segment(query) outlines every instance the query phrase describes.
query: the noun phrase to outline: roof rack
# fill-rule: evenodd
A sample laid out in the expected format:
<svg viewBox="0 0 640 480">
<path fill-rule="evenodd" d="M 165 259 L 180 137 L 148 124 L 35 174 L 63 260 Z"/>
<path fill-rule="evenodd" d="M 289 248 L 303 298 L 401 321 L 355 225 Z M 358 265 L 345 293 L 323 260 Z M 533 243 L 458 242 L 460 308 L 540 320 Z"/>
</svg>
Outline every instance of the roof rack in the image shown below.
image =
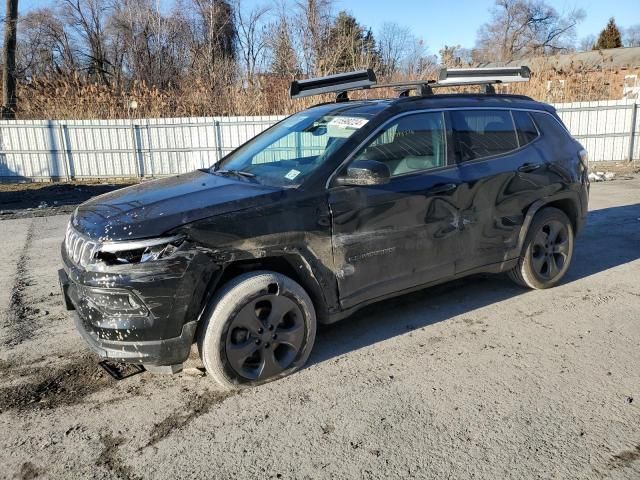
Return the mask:
<svg viewBox="0 0 640 480">
<path fill-rule="evenodd" d="M 378 84 L 375 74 L 371 69 L 334 75 L 311 79 L 291 82 L 290 97 L 297 98 L 328 93 L 337 93 L 336 102 L 348 101 L 347 91 L 378 88 L 394 88 L 400 92 L 400 97 L 407 97 L 410 91 L 417 90 L 422 97 L 433 94 L 433 88 L 478 85 L 483 87 L 483 92 L 489 94 L 496 94 L 492 84 L 523 82 L 529 81 L 531 73 L 529 67 L 524 66 L 520 67 L 470 68 L 441 69 L 437 80 L 424 80 Z"/>
<path fill-rule="evenodd" d="M 377 83 L 376 75 L 372 69 L 363 70 L 297 81 L 293 81 L 290 86 L 290 98 L 299 98 L 327 93 L 339 93 L 338 97 L 346 97 L 346 91 L 365 89 L 369 88 Z"/>
</svg>

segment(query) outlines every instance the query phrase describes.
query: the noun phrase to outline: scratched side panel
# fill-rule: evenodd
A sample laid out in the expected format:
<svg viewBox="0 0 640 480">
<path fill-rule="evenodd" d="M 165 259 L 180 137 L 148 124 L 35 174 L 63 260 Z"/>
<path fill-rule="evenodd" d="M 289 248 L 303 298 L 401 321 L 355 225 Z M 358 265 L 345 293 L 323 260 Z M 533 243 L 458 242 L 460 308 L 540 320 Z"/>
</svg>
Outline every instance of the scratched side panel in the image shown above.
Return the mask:
<svg viewBox="0 0 640 480">
<path fill-rule="evenodd" d="M 396 177 L 387 185 L 372 187 L 350 187 L 332 189 L 329 199 L 332 213 L 334 240 L 334 254 L 342 307 L 347 308 L 364 301 L 452 275 L 458 248 L 456 219 L 459 215 L 459 206 L 455 191 L 448 194 L 431 194 L 430 189 L 438 185 L 457 182 L 457 169 L 451 168 L 432 173 Z"/>
<path fill-rule="evenodd" d="M 311 194 L 292 190 L 285 193 L 282 201 L 276 204 L 270 203 L 201 220 L 181 227 L 192 241 L 209 250 L 216 263 L 224 268 L 234 262 L 267 258 L 272 257 L 285 259 L 299 271 L 302 277 L 309 277 L 317 285 L 317 293 L 321 296 L 330 314 L 338 310 L 337 290 L 331 246 L 331 229 L 325 192 Z"/>
<path fill-rule="evenodd" d="M 456 262 L 456 273 L 514 258 L 519 254 L 515 249 L 528 207 L 538 200 L 545 198 L 552 199 L 571 190 L 576 181 L 575 164 L 577 160 L 572 143 L 563 138 L 543 137 L 524 148 L 510 154 L 490 159 L 460 165 L 461 180 L 460 193 L 464 200 L 465 219 L 460 238 L 464 246 L 464 255 Z M 524 164 L 540 164 L 538 169 L 528 172 L 518 171 Z"/>
</svg>

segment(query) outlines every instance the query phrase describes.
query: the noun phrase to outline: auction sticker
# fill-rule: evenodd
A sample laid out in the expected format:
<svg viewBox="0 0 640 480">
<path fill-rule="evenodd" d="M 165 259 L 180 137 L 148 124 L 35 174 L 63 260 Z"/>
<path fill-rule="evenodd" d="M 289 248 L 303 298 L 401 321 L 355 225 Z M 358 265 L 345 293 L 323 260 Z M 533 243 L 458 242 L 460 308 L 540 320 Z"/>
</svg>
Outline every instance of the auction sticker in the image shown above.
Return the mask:
<svg viewBox="0 0 640 480">
<path fill-rule="evenodd" d="M 294 180 L 301 172 L 297 170 L 293 169 L 291 169 L 284 177 L 290 180 Z"/>
<path fill-rule="evenodd" d="M 342 116 L 338 117 L 335 117 L 328 122 L 328 126 L 331 126 L 348 129 L 358 129 L 364 126 L 368 121 L 367 119 L 359 117 L 353 117 Z"/>
</svg>

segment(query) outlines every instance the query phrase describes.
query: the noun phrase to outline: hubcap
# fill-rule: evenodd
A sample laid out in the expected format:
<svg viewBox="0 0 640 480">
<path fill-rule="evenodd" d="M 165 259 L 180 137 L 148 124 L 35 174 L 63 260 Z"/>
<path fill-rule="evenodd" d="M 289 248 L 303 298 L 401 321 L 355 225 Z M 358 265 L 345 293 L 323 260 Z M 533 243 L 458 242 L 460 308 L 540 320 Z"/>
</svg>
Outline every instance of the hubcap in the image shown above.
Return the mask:
<svg viewBox="0 0 640 480">
<path fill-rule="evenodd" d="M 280 373 L 291 365 L 303 346 L 305 335 L 305 326 L 302 313 L 296 302 L 286 296 L 278 295 L 264 295 L 250 302 L 241 309 L 233 319 L 228 330 L 225 346 L 226 356 L 231 367 L 238 375 L 251 380 L 260 380 L 272 377 Z"/>
<path fill-rule="evenodd" d="M 560 274 L 568 261 L 569 251 L 569 235 L 567 227 L 561 222 L 556 220 L 549 220 L 539 231 L 535 237 L 532 246 L 532 266 L 537 275 L 546 280 L 553 280 Z"/>
</svg>

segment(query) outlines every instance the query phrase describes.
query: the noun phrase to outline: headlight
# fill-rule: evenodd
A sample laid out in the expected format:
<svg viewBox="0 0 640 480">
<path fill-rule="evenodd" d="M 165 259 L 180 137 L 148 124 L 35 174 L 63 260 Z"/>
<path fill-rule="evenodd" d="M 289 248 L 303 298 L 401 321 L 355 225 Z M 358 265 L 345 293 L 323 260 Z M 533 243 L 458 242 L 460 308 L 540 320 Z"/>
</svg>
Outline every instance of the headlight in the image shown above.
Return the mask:
<svg viewBox="0 0 640 480">
<path fill-rule="evenodd" d="M 142 263 L 161 259 L 172 255 L 184 241 L 184 236 L 162 237 L 151 239 L 115 242 L 105 242 L 95 241 L 75 230 L 70 223 L 67 229 L 64 243 L 68 258 L 74 263 L 85 267 L 100 261 L 110 265 L 137 263 Z"/>
<path fill-rule="evenodd" d="M 588 151 L 585 149 L 581 149 L 578 153 L 579 158 L 582 164 L 587 172 L 589 169 L 589 158 Z"/>
<path fill-rule="evenodd" d="M 94 258 L 103 261 L 108 264 L 117 264 L 142 263 L 161 259 L 172 255 L 180 246 L 184 241 L 184 236 L 175 236 L 171 237 L 163 237 L 152 239 L 132 241 L 114 242 L 103 243 L 98 245 L 95 252 Z"/>
</svg>

